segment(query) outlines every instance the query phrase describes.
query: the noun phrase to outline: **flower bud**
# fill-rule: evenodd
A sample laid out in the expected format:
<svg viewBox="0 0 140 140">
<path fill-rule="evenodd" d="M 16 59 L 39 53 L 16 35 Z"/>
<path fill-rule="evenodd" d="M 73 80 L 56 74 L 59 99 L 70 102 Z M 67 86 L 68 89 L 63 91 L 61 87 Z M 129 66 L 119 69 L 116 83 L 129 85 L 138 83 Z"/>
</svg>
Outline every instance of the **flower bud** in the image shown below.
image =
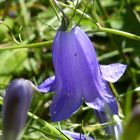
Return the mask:
<svg viewBox="0 0 140 140">
<path fill-rule="evenodd" d="M 11 82 L 6 91 L 6 94 L 4 98 L 3 113 L 3 125 L 4 123 L 3 132 L 3 140 L 19 140 L 19 135 L 24 126 L 27 116 L 27 112 L 29 108 L 31 102 L 32 96 L 32 88 L 30 84 L 27 80 L 21 79 L 16 79 Z"/>
</svg>

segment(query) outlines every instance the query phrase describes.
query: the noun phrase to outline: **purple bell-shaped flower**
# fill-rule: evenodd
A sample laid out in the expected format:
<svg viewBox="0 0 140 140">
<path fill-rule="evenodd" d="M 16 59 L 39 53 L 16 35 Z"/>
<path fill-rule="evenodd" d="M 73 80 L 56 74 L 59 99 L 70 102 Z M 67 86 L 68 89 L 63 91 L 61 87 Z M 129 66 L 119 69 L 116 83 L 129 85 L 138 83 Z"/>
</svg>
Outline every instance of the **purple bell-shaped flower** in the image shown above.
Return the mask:
<svg viewBox="0 0 140 140">
<path fill-rule="evenodd" d="M 115 97 L 112 94 L 110 89 L 108 85 L 108 81 L 111 82 L 116 82 L 123 74 L 127 66 L 119 63 L 107 65 L 99 65 L 94 48 L 90 40 L 86 34 L 78 26 L 69 31 L 58 31 L 55 37 L 53 44 L 52 51 L 53 63 L 55 71 L 55 76 L 50 77 L 37 87 L 38 91 L 43 92 L 55 92 L 55 96 L 53 98 L 50 110 L 51 112 L 51 116 L 53 121 L 60 121 L 68 118 L 79 108 L 82 103 L 83 98 L 87 105 L 94 109 L 101 111 L 108 109 L 111 114 L 118 114 L 118 108 Z"/>
</svg>

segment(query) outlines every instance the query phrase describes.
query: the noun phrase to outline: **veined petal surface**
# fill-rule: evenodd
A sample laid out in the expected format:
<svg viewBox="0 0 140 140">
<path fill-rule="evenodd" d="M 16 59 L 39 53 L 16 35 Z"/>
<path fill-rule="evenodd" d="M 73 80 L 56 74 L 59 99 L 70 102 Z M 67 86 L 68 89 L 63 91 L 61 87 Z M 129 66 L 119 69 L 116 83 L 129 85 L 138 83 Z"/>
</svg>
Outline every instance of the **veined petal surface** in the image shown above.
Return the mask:
<svg viewBox="0 0 140 140">
<path fill-rule="evenodd" d="M 120 79 L 120 78 L 124 73 L 126 69 L 127 65 L 122 64 L 118 63 L 113 63 L 115 64 L 105 65 L 100 65 L 100 67 L 101 73 L 104 79 L 110 82 L 115 82 Z"/>
</svg>

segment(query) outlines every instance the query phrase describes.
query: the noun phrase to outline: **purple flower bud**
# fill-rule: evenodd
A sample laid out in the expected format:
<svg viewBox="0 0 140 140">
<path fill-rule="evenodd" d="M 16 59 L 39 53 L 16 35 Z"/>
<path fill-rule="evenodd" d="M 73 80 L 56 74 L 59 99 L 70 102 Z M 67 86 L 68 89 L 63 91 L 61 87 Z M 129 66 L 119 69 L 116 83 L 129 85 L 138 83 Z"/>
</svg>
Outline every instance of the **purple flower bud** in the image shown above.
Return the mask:
<svg viewBox="0 0 140 140">
<path fill-rule="evenodd" d="M 49 78 L 38 87 L 38 91 L 43 92 L 55 92 L 55 96 L 53 98 L 51 107 L 50 112 L 51 110 L 51 116 L 53 121 L 60 121 L 68 118 L 79 108 L 82 103 L 82 99 L 84 99 L 87 105 L 94 109 L 101 111 L 104 111 L 106 107 L 109 108 L 109 112 L 113 114 L 118 114 L 118 108 L 115 97 L 113 96 L 111 91 L 108 85 L 108 81 L 111 82 L 116 82 L 123 74 L 127 66 L 119 63 L 108 65 L 99 65 L 94 48 L 90 40 L 86 34 L 78 27 L 74 27 L 71 31 L 67 32 L 63 31 L 58 31 L 55 37 L 53 44 L 52 51 L 53 61 L 55 72 L 55 76 Z"/>
<path fill-rule="evenodd" d="M 15 18 L 16 17 L 16 13 L 13 11 L 11 11 L 8 13 L 11 18 Z"/>
<path fill-rule="evenodd" d="M 3 122 L 4 126 L 3 131 L 3 140 L 17 140 L 21 131 L 24 126 L 27 116 L 27 112 L 29 108 L 32 98 L 32 88 L 30 84 L 27 80 L 21 79 L 16 79 L 11 82 L 6 91 L 6 94 L 4 98 L 3 113 Z"/>
</svg>

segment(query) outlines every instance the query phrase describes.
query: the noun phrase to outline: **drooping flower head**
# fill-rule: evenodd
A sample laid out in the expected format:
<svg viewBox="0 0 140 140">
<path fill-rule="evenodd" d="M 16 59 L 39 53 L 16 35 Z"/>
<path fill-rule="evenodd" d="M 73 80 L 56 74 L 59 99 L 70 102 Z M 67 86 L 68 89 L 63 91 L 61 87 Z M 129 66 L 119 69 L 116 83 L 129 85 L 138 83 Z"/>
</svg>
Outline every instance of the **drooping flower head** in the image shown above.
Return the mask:
<svg viewBox="0 0 140 140">
<path fill-rule="evenodd" d="M 11 82 L 6 91 L 6 94 L 4 98 L 3 111 L 3 122 L 4 126 L 3 131 L 3 140 L 18 140 L 19 135 L 21 131 L 24 126 L 27 116 L 27 112 L 29 108 L 31 102 L 32 96 L 32 88 L 30 84 L 27 80 L 21 79 L 16 79 Z"/>
<path fill-rule="evenodd" d="M 54 121 L 58 121 L 66 119 L 72 115 L 80 106 L 83 98 L 87 105 L 96 110 L 103 111 L 107 108 L 109 108 L 110 113 L 114 114 L 118 114 L 118 109 L 116 101 L 108 85 L 107 81 L 114 82 L 118 80 L 123 74 L 127 66 L 122 64 L 116 63 L 118 64 L 104 65 L 99 65 L 94 48 L 90 40 L 86 34 L 77 26 L 68 32 L 64 31 L 58 31 L 56 35 L 53 43 L 52 52 L 53 61 L 55 72 L 55 76 L 53 76 L 44 81 L 37 89 L 41 92 L 55 92 L 55 96 L 53 98 L 51 108 L 50 108 L 52 120 Z"/>
</svg>

